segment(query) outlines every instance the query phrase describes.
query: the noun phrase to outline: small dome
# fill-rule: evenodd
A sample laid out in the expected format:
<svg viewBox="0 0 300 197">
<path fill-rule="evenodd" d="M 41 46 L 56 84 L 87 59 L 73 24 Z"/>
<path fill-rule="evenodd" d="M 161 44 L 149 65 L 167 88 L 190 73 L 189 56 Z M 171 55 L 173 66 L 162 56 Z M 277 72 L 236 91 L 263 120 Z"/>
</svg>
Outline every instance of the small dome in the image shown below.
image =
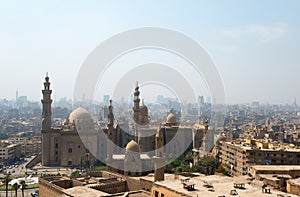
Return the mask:
<svg viewBox="0 0 300 197">
<path fill-rule="evenodd" d="M 133 140 L 132 140 L 127 144 L 126 148 L 126 152 L 140 152 L 140 148 L 138 144 Z"/>
<path fill-rule="evenodd" d="M 78 108 L 74 110 L 74 111 L 70 113 L 69 120 L 70 123 L 74 123 L 74 121 L 79 119 L 80 120 L 91 120 L 91 117 L 88 111 L 82 107 L 78 107 Z"/>
<path fill-rule="evenodd" d="M 166 121 L 166 123 L 171 124 L 177 124 L 177 120 L 174 114 L 172 113 L 171 113 L 167 116 Z"/>
</svg>

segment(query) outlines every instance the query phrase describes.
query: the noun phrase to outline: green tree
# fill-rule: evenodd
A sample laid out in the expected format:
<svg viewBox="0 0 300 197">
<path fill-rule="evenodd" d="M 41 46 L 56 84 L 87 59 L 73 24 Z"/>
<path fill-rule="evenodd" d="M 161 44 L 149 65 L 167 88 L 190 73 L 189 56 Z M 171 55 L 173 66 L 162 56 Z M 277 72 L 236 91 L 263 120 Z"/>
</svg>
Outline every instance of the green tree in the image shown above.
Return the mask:
<svg viewBox="0 0 300 197">
<path fill-rule="evenodd" d="M 72 178 L 79 177 L 81 176 L 81 173 L 80 172 L 76 170 L 77 171 L 72 172 L 71 175 Z"/>
<path fill-rule="evenodd" d="M 166 172 L 169 173 L 174 173 L 175 171 L 180 172 L 184 172 L 189 171 L 189 164 L 188 164 L 183 161 L 177 159 L 175 160 L 174 160 L 169 164 L 166 166 Z"/>
<path fill-rule="evenodd" d="M 215 170 L 217 167 L 217 161 L 214 157 L 210 156 L 206 156 L 202 158 L 201 158 L 198 163 L 197 170 L 201 173 L 208 175 L 213 175 L 215 171 Z"/>
<path fill-rule="evenodd" d="M 16 181 L 12 186 L 12 187 L 15 191 L 15 196 L 17 197 L 17 192 L 20 186 Z"/>
<path fill-rule="evenodd" d="M 92 170 L 95 170 L 95 168 L 97 164 L 97 158 L 95 157 L 93 157 L 92 162 L 93 162 L 92 166 Z"/>
<path fill-rule="evenodd" d="M 24 197 L 24 190 L 26 189 L 27 185 L 25 181 L 26 180 L 21 180 L 20 182 L 22 194 L 22 197 Z"/>
<path fill-rule="evenodd" d="M 188 152 L 185 156 L 183 160 L 186 164 L 193 163 L 194 158 L 193 153 L 194 152 Z"/>
<path fill-rule="evenodd" d="M 227 169 L 230 169 L 230 166 L 227 164 L 221 164 L 215 171 L 215 172 L 225 174 L 223 175 L 230 176 L 230 171 Z"/>
<path fill-rule="evenodd" d="M 6 197 L 8 197 L 8 187 L 9 183 L 11 180 L 11 179 L 10 175 L 6 175 L 4 178 L 6 193 Z"/>
<path fill-rule="evenodd" d="M 83 156 L 81 154 L 79 159 L 80 165 L 80 171 L 82 172 L 83 158 Z"/>
</svg>

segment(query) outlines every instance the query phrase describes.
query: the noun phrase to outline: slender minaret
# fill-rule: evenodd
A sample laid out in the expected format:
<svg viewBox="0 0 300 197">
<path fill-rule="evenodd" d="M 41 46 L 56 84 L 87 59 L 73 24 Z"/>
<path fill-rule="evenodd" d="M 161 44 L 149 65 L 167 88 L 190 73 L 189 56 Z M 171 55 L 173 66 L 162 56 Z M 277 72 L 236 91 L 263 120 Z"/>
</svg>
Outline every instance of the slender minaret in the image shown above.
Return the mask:
<svg viewBox="0 0 300 197">
<path fill-rule="evenodd" d="M 165 163 L 166 159 L 164 155 L 164 137 L 163 132 L 160 125 L 157 131 L 156 136 L 156 145 L 155 156 L 153 156 L 154 165 L 155 171 L 154 177 L 154 181 L 163 181 L 164 179 Z"/>
<path fill-rule="evenodd" d="M 51 165 L 50 160 L 50 156 L 51 142 L 50 144 L 51 138 L 51 114 L 52 116 L 51 109 L 51 102 L 52 104 L 51 96 L 52 90 L 50 90 L 50 84 L 48 74 L 46 74 L 44 85 L 44 89 L 42 90 L 43 98 L 41 101 L 43 106 L 42 117 L 42 128 L 41 132 L 42 150 L 42 165 L 47 166 L 47 165 Z"/>
<path fill-rule="evenodd" d="M 49 131 L 51 128 L 51 115 L 52 117 L 51 108 L 52 101 L 51 96 L 52 90 L 50 90 L 50 84 L 48 74 L 47 72 L 46 75 L 44 85 L 44 89 L 42 90 L 43 98 L 41 101 L 43 106 L 42 119 L 42 130 L 47 131 Z"/>
<path fill-rule="evenodd" d="M 138 122 L 139 115 L 140 113 L 140 107 L 139 109 L 140 104 L 139 93 L 140 95 L 139 89 L 138 82 L 136 82 L 136 86 L 134 94 L 134 105 L 133 109 L 134 115 L 133 113 L 134 119 L 134 120 L 137 124 Z"/>
<path fill-rule="evenodd" d="M 294 111 L 297 112 L 297 102 L 296 97 L 295 97 L 293 105 Z"/>
<path fill-rule="evenodd" d="M 114 116 L 113 111 L 112 100 L 110 100 L 110 103 L 108 117 L 108 131 L 107 136 L 108 134 L 108 139 L 109 139 L 107 143 L 107 155 L 106 162 L 109 167 L 112 161 L 113 150 L 114 138 L 113 132 L 114 130 L 113 125 L 114 127 Z"/>
</svg>

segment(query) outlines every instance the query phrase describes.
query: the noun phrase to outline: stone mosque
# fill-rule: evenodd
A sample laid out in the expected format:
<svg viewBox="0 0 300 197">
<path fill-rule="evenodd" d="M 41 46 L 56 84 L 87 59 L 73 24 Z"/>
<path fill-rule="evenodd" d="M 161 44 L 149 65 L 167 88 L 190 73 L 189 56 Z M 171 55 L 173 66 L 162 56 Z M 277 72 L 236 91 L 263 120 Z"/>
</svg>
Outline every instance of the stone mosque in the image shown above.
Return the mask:
<svg viewBox="0 0 300 197">
<path fill-rule="evenodd" d="M 205 135 L 208 130 L 208 126 L 198 123 L 193 127 L 185 127 L 180 125 L 174 114 L 170 113 L 167 117 L 165 122 L 161 124 L 158 128 L 154 128 L 147 126 L 150 120 L 147 107 L 144 103 L 140 104 L 140 93 L 138 84 L 135 85 L 134 96 L 133 116 L 134 122 L 134 133 L 130 142 L 125 145 L 125 132 L 115 120 L 113 112 L 112 100 L 110 102 L 106 127 L 100 127 L 92 118 L 88 111 L 82 107 L 75 109 L 63 123 L 63 124 L 57 127 L 52 127 L 52 118 L 51 107 L 52 101 L 51 96 L 52 92 L 48 75 L 45 76 L 44 88 L 42 91 L 43 97 L 41 101 L 43 106 L 42 115 L 42 127 L 41 131 L 42 139 L 42 158 L 41 162 L 43 166 L 90 166 L 98 157 L 102 161 L 106 161 L 109 170 L 129 176 L 141 176 L 148 172 L 147 169 L 153 169 L 153 164 L 157 180 L 163 180 L 164 167 L 166 158 L 166 152 L 176 155 L 188 144 L 188 148 L 180 157 L 182 158 L 186 152 L 193 151 L 191 150 L 200 148 Z M 154 130 L 153 135 L 145 137 L 141 137 L 141 132 L 145 132 Z M 115 146 L 110 146 L 109 139 Z M 174 139 L 175 134 L 178 134 L 178 138 Z M 164 151 L 165 144 L 172 144 L 166 147 Z M 147 155 L 148 151 L 154 152 Z M 103 140 L 108 138 L 109 140 Z"/>
</svg>

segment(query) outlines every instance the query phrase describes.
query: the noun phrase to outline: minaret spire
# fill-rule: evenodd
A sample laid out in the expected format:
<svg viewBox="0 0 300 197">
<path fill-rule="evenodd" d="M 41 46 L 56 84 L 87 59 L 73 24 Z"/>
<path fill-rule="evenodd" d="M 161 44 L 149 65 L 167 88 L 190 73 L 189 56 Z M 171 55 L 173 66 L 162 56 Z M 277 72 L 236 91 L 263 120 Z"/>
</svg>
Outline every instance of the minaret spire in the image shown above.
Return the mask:
<svg viewBox="0 0 300 197">
<path fill-rule="evenodd" d="M 108 134 L 108 139 L 109 139 L 107 143 L 107 155 L 106 160 L 108 167 L 109 169 L 112 161 L 113 150 L 114 136 L 114 127 L 113 129 L 114 121 L 114 116 L 113 111 L 112 100 L 110 100 L 110 103 L 108 117 L 108 131 L 107 136 Z"/>
<path fill-rule="evenodd" d="M 164 180 L 164 176 L 165 164 L 166 159 L 164 155 L 164 138 L 163 129 L 161 128 L 161 124 L 160 124 L 158 129 L 157 130 L 155 140 L 155 145 L 156 149 L 155 152 L 155 156 L 153 156 L 154 168 L 155 166 L 154 175 L 154 181 L 162 181 Z"/>
<path fill-rule="evenodd" d="M 110 100 L 109 110 L 108 117 L 108 124 L 109 126 L 113 126 L 114 122 L 114 116 L 113 111 L 112 100 Z"/>
<path fill-rule="evenodd" d="M 48 73 L 46 73 L 46 75 L 44 85 L 44 89 L 42 90 L 43 98 L 41 101 L 43 106 L 42 119 L 42 130 L 47 131 L 49 131 L 51 128 L 51 115 L 52 117 L 51 108 L 52 100 L 51 98 L 52 90 L 50 90 L 50 85 Z"/>
</svg>

